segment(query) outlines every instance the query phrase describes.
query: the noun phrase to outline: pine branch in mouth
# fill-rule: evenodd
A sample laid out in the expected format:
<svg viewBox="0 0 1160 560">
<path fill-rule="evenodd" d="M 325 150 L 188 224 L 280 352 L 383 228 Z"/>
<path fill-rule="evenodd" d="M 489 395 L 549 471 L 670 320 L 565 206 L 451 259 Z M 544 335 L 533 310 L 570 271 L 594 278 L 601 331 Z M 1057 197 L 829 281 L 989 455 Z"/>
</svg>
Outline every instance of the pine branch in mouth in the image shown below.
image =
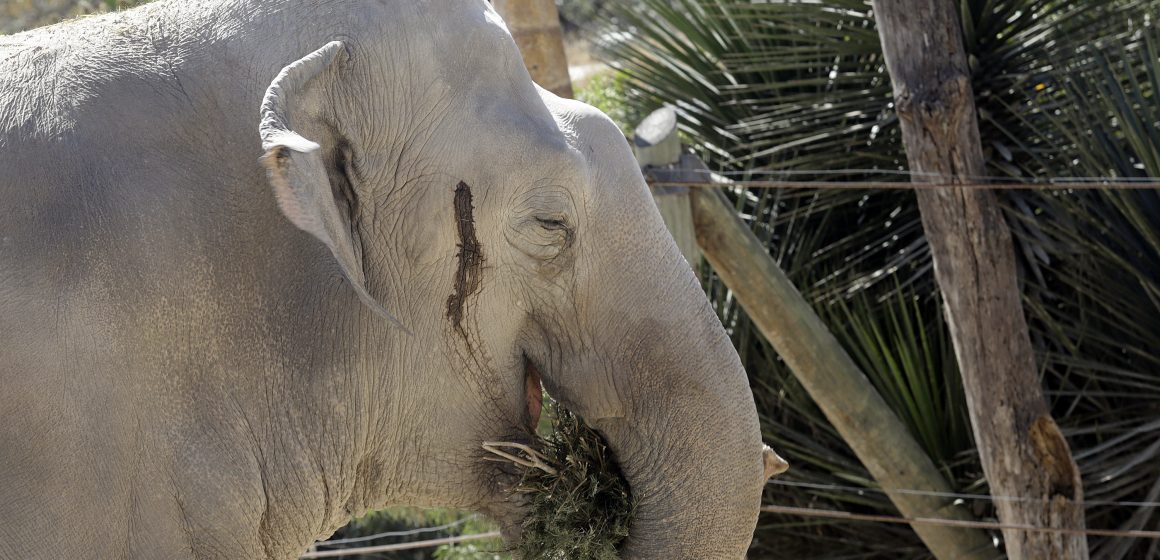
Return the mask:
<svg viewBox="0 0 1160 560">
<path fill-rule="evenodd" d="M 616 560 L 621 542 L 627 537 L 635 505 L 628 485 L 603 437 L 560 404 L 553 401 L 547 407 L 553 418 L 553 431 L 546 436 L 537 436 L 534 447 L 498 442 L 484 443 L 484 449 L 508 461 L 523 471 L 521 481 L 511 490 L 530 506 L 522 525 L 521 539 L 516 549 L 522 559 L 561 560 L 565 559 Z"/>
</svg>

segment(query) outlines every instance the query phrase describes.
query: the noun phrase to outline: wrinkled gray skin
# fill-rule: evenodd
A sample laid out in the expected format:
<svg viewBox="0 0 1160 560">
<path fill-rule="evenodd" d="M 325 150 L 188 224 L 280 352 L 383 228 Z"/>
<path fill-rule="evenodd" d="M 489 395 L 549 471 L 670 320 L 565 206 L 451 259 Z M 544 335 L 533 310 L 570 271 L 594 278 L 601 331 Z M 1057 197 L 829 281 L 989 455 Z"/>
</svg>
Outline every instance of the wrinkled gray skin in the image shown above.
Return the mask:
<svg viewBox="0 0 1160 560">
<path fill-rule="evenodd" d="M 545 387 L 607 436 L 641 504 L 624 555 L 633 558 L 742 558 L 755 523 L 764 475 L 758 421 L 744 373 L 718 321 L 662 223 L 623 138 L 600 112 L 536 89 L 508 32 L 483 0 L 222 0 L 165 2 L 0 39 L 0 558 L 291 558 L 368 508 L 405 504 L 472 508 L 497 517 L 514 539 L 522 509 L 503 492 L 512 475 L 479 450 L 484 440 L 526 441 L 536 410 L 526 361 L 539 367 Z M 390 323 L 379 303 L 412 334 Z"/>
</svg>

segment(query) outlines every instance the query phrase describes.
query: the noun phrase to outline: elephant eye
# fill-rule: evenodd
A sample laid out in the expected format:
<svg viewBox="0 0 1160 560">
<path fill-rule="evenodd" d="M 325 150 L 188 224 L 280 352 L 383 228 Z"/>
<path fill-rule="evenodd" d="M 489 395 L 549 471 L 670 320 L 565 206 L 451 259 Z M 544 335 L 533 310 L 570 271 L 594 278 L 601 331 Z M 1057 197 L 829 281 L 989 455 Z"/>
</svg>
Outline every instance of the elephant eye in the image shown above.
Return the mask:
<svg viewBox="0 0 1160 560">
<path fill-rule="evenodd" d="M 539 225 L 545 229 L 553 231 L 560 230 L 567 230 L 568 228 L 567 224 L 563 219 L 557 218 L 539 217 L 535 218 Z"/>
<path fill-rule="evenodd" d="M 544 213 L 537 215 L 531 215 L 519 222 L 510 230 L 509 241 L 526 254 L 539 260 L 550 261 L 555 259 L 572 245 L 575 239 L 575 233 L 566 216 L 561 213 Z"/>
<path fill-rule="evenodd" d="M 512 214 L 504 233 L 508 240 L 519 251 L 541 263 L 552 262 L 558 265 L 568 261 L 566 254 L 577 240 L 578 231 L 576 206 L 569 191 L 562 187 L 548 184 L 536 186 L 516 195 L 512 201 Z"/>
</svg>

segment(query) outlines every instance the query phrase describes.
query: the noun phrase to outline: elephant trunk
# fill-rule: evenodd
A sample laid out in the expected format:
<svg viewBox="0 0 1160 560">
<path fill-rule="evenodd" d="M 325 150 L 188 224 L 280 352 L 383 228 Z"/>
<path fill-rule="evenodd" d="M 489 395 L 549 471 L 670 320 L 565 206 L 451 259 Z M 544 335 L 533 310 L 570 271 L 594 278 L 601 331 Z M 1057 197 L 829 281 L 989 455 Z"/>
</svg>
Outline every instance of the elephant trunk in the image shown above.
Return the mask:
<svg viewBox="0 0 1160 560">
<path fill-rule="evenodd" d="M 695 313 L 647 324 L 617 361 L 624 366 L 619 377 L 632 386 L 622 391 L 635 397 L 627 399 L 624 418 L 606 419 L 596 423 L 615 453 L 638 504 L 629 535 L 623 547 L 623 558 L 744 558 L 756 524 L 763 485 L 768 476 L 784 469 L 784 462 L 763 445 L 751 390 L 737 355 L 714 313 L 689 273 L 689 289 L 695 292 Z"/>
</svg>

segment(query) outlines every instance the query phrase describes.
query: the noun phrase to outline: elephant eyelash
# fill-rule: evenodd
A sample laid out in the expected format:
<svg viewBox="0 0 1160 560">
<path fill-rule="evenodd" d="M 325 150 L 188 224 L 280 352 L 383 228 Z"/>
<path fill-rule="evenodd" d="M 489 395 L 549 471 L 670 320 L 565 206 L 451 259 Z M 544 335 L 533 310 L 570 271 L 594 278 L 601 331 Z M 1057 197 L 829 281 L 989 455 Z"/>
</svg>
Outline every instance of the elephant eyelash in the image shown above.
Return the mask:
<svg viewBox="0 0 1160 560">
<path fill-rule="evenodd" d="M 535 222 L 546 232 L 551 232 L 552 239 L 549 244 L 558 246 L 561 252 L 570 248 L 573 244 L 575 237 L 575 232 L 563 216 L 557 217 L 534 217 Z"/>
<path fill-rule="evenodd" d="M 550 230 L 568 230 L 569 228 L 566 222 L 562 219 L 544 218 L 536 218 L 536 220 L 543 228 Z"/>
</svg>

